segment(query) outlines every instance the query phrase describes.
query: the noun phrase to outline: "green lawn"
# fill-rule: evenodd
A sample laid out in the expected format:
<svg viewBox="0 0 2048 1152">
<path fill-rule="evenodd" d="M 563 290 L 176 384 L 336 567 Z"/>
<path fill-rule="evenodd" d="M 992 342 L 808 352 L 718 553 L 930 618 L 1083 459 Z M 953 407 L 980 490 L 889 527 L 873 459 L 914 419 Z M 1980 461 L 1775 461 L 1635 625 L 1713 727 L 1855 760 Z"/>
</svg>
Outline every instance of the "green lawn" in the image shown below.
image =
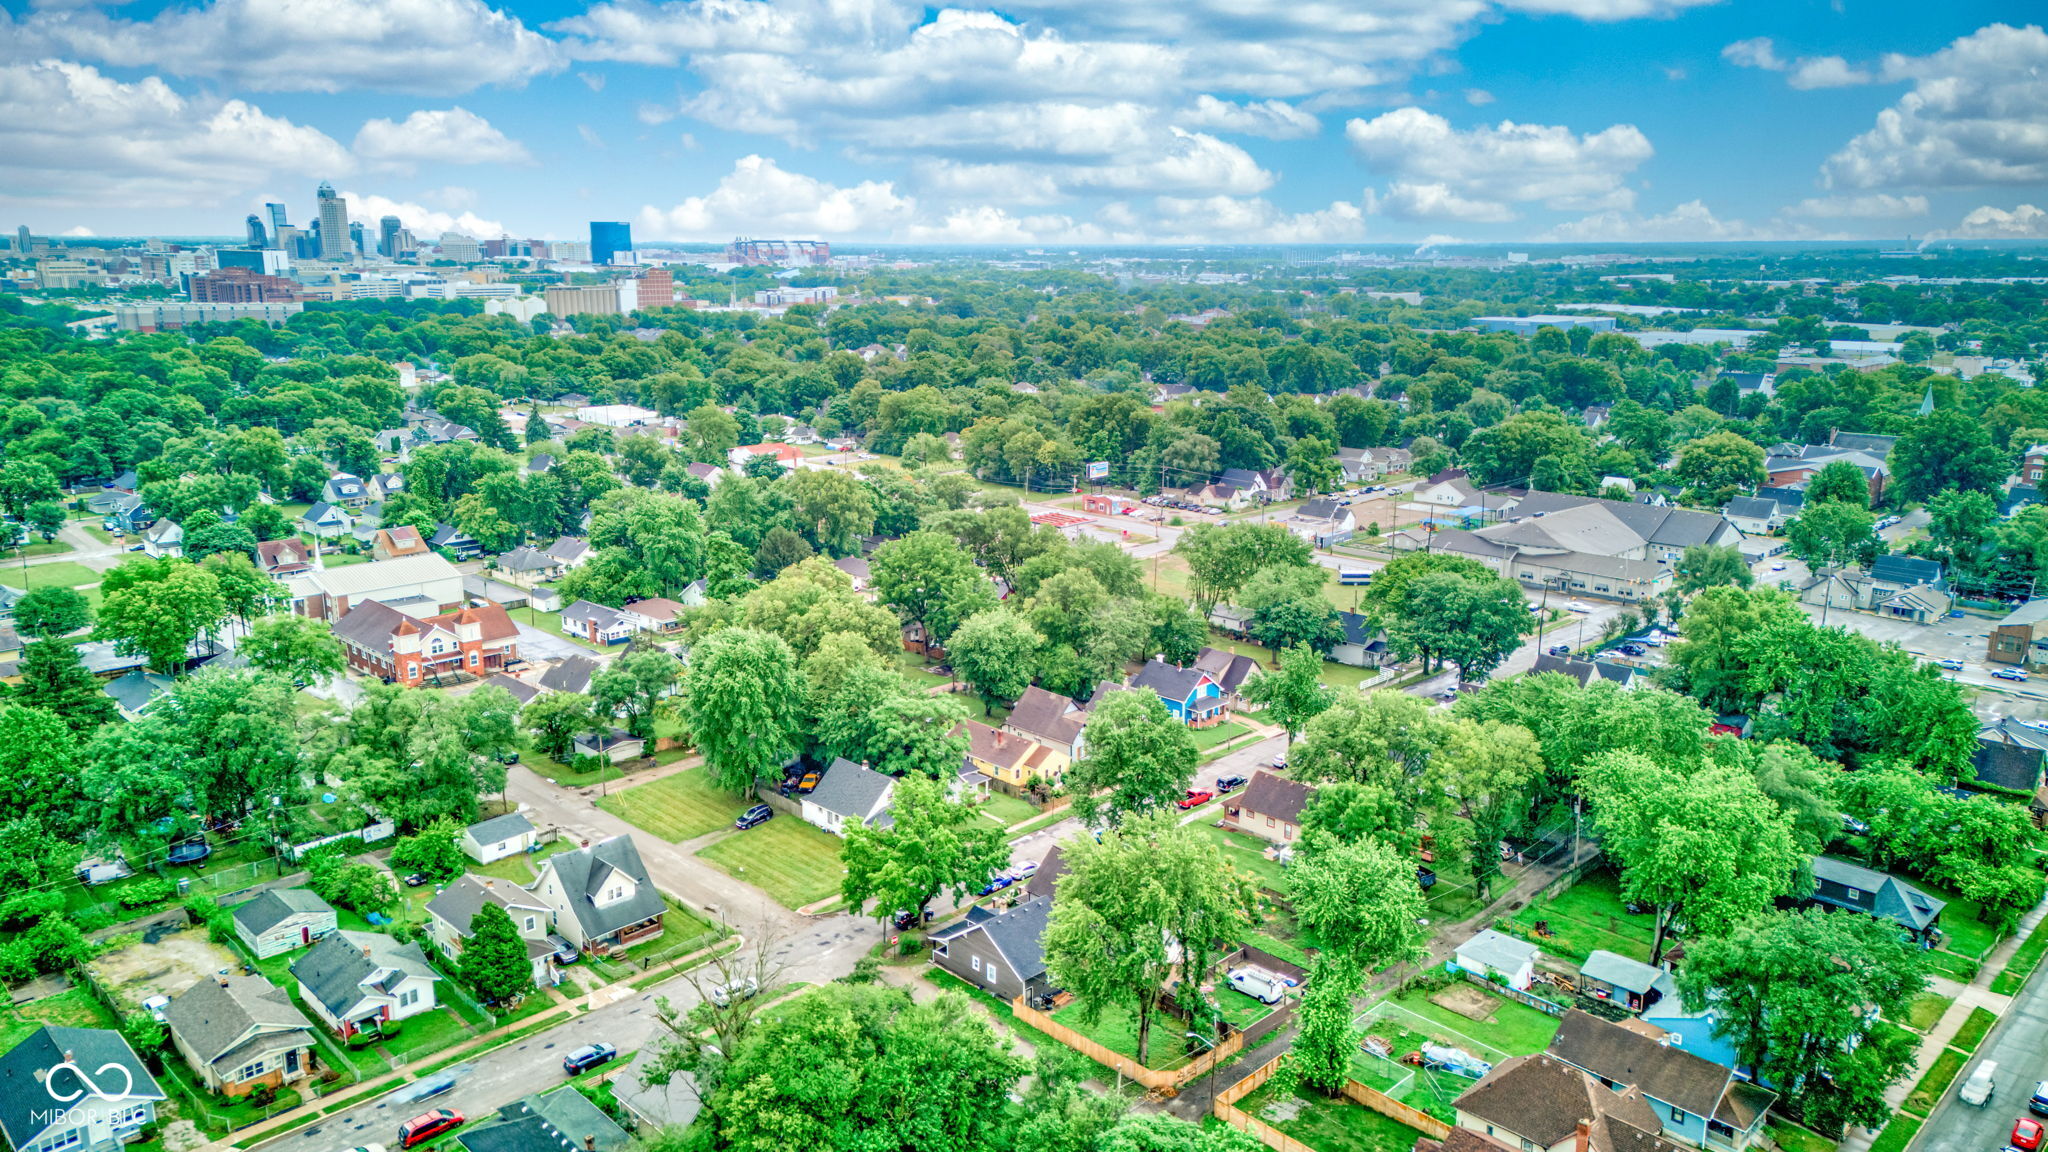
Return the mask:
<svg viewBox="0 0 2048 1152">
<path fill-rule="evenodd" d="M 1782 1152 L 1834 1152 L 1836 1143 L 1782 1118 L 1773 1117 L 1767 1124 L 1767 1133 Z"/>
<path fill-rule="evenodd" d="M 1039 809 L 1026 800 L 991 789 L 986 800 L 979 805 L 979 810 L 1005 828 L 1031 819 L 1039 814 Z"/>
<path fill-rule="evenodd" d="M 1224 721 L 1209 727 L 1190 729 L 1197 751 L 1207 751 L 1239 737 L 1250 733 L 1251 729 L 1242 724 L 1232 721 Z"/>
<path fill-rule="evenodd" d="M 1235 867 L 1251 876 L 1264 888 L 1283 895 L 1287 892 L 1284 871 L 1280 864 L 1264 855 L 1266 842 L 1248 834 L 1218 828 L 1209 823 L 1199 823 L 1202 833 L 1222 850 L 1226 859 Z"/>
<path fill-rule="evenodd" d="M 2011 995 L 2018 992 L 2048 949 L 2048 919 L 2045 919 L 2032 930 L 1992 985 L 1992 990 L 2001 994 Z"/>
<path fill-rule="evenodd" d="M 17 559 L 23 556 L 34 558 L 65 554 L 75 551 L 74 547 L 69 543 L 59 540 L 44 541 L 36 540 L 17 549 L 13 555 Z"/>
<path fill-rule="evenodd" d="M 766 823 L 728 837 L 698 852 L 698 857 L 737 878 L 760 887 L 784 907 L 796 909 L 836 894 L 845 873 L 840 861 L 840 839 L 792 816 L 780 814 Z"/>
<path fill-rule="evenodd" d="M 44 1025 L 90 1028 L 112 1028 L 117 1023 L 104 1006 L 85 989 L 75 987 L 66 991 L 16 1006 L 0 1005 L 0 1053 L 10 1050 L 18 1043 Z"/>
<path fill-rule="evenodd" d="M 528 884 L 537 879 L 537 869 L 540 862 L 555 853 L 576 847 L 575 840 L 563 837 L 541 846 L 533 853 L 520 853 L 483 865 L 469 863 L 467 871 L 522 885 Z"/>
<path fill-rule="evenodd" d="M 113 536 L 96 521 L 89 523 L 74 522 L 74 524 L 94 539 L 100 543 L 109 545 L 114 542 Z"/>
<path fill-rule="evenodd" d="M 550 634 L 567 640 L 591 651 L 606 651 L 604 646 L 593 644 L 584 638 L 567 633 L 563 630 L 559 614 L 554 612 L 540 612 L 531 608 L 527 608 L 512 613 L 515 620 L 530 625 Z"/>
<path fill-rule="evenodd" d="M 1451 1011 L 1429 1001 L 1425 994 L 1418 990 L 1390 997 L 1392 1003 L 1451 1030 L 1480 1041 L 1513 1055 L 1526 1055 L 1546 1049 L 1560 1024 L 1559 1018 L 1504 998 L 1487 994 L 1496 1003 L 1491 1016 L 1484 1020 L 1475 1020 Z"/>
<path fill-rule="evenodd" d="M 1931 1111 L 1961 1069 L 1966 1058 L 1964 1054 L 1952 1048 L 1944 1048 L 1937 1056 L 1926 1074 L 1904 1100 L 1902 1110 L 1924 1116 Z"/>
<path fill-rule="evenodd" d="M 1546 952 L 1582 962 L 1592 950 L 1603 949 L 1648 963 L 1654 932 L 1652 914 L 1628 914 L 1619 895 L 1616 878 L 1603 870 L 1590 873 L 1552 900 L 1526 906 L 1512 918 L 1522 934 L 1538 943 Z M 1547 921 L 1551 936 L 1538 936 L 1534 927 L 1538 920 Z"/>
<path fill-rule="evenodd" d="M 101 574 L 75 562 L 63 561 L 54 563 L 23 567 L 19 566 L 0 568 L 0 582 L 19 589 L 32 590 L 47 587 L 75 587 L 99 582 L 102 578 Z"/>
<path fill-rule="evenodd" d="M 598 806 L 663 839 L 679 843 L 729 826 L 752 802 L 751 798 L 735 797 L 730 790 L 717 787 L 708 768 L 700 766 L 616 792 L 600 800 Z"/>
<path fill-rule="evenodd" d="M 1967 983 L 1974 979 L 1980 966 L 1978 962 L 1946 951 L 1938 949 L 1921 953 L 1932 970 L 1963 983 Z"/>
<path fill-rule="evenodd" d="M 1092 1024 L 1083 1019 L 1079 1003 L 1074 1003 L 1053 1013 L 1054 1020 L 1135 1061 L 1137 1057 L 1137 1030 L 1135 1014 L 1122 1005 L 1105 1007 L 1096 1021 Z M 1155 1070 L 1179 1067 L 1189 1061 L 1184 1038 L 1187 1028 L 1179 1019 L 1163 1011 L 1155 1010 L 1150 1028 L 1145 1066 Z M 1235 992 L 1224 991 L 1218 995 L 1249 999 Z"/>
<path fill-rule="evenodd" d="M 451 1007 L 444 1006 L 401 1021 L 398 1036 L 380 1045 L 395 1057 L 410 1062 L 465 1041 L 476 1034 L 459 1019 Z"/>
<path fill-rule="evenodd" d="M 1322 683 L 1344 691 L 1357 691 L 1365 681 L 1378 674 L 1376 669 L 1354 667 L 1325 660 L 1320 678 Z M 1208 642 L 1210 646 L 1253 658 L 1259 662 L 1262 669 L 1270 669 L 1274 655 L 1272 650 L 1248 641 L 1238 640 L 1212 628 Z M 1341 604 L 1342 610 L 1350 610 L 1351 601 L 1348 588 Z"/>
<path fill-rule="evenodd" d="M 1952 998 L 1941 996 L 1932 992 L 1922 994 L 1909 1005 L 1906 1022 L 1908 1027 L 1921 1032 L 1926 1032 L 1936 1024 L 1952 1002 Z"/>
<path fill-rule="evenodd" d="M 1973 1052 L 1997 1020 L 1997 1015 L 1982 1007 L 1976 1007 L 1971 1011 L 1951 1043 L 1966 1052 Z"/>
<path fill-rule="evenodd" d="M 1923 879 L 1914 882 L 1931 895 L 1946 902 L 1940 926 L 1945 935 L 1942 949 L 1980 962 L 2003 937 L 1992 926 L 1979 919 L 1982 906 L 1951 890 L 1928 882 Z"/>
<path fill-rule="evenodd" d="M 1407 1152 L 1414 1144 L 1419 1132 L 1343 1098 L 1329 1099 L 1311 1090 L 1302 1096 L 1281 1096 L 1270 1082 L 1237 1103 L 1236 1107 L 1311 1147 L 1329 1152 Z M 1288 1109 L 1294 1109 L 1292 1119 L 1282 1120 Z"/>
</svg>

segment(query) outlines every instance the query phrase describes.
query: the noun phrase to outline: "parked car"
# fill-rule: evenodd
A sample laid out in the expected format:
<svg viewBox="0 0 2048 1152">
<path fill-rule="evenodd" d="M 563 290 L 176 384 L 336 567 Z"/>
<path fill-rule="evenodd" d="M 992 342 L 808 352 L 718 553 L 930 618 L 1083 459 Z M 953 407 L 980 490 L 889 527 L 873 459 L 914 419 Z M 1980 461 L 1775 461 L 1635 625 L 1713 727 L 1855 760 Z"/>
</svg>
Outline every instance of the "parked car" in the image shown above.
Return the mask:
<svg viewBox="0 0 2048 1152">
<path fill-rule="evenodd" d="M 1006 873 L 999 873 L 988 881 L 978 892 L 977 896 L 987 896 L 1010 886 L 1016 882 L 1014 877 Z"/>
<path fill-rule="evenodd" d="M 414 1118 L 404 1123 L 400 1129 L 400 1148 L 409 1149 L 462 1125 L 467 1120 L 461 1113 L 450 1109 L 438 1109 Z"/>
<path fill-rule="evenodd" d="M 1248 781 L 1244 776 L 1232 775 L 1218 778 L 1215 784 L 1215 788 L 1218 794 L 1226 794 L 1245 786 Z"/>
<path fill-rule="evenodd" d="M 2023 1152 L 2036 1152 L 2040 1149 L 2044 1134 L 2044 1128 L 2041 1122 L 2028 1117 L 2021 1117 L 2014 1125 L 2010 1139 L 2010 1146 Z"/>
<path fill-rule="evenodd" d="M 817 787 L 821 780 L 821 772 L 807 772 L 800 780 L 796 789 L 797 793 L 802 794 L 810 793 Z"/>
<path fill-rule="evenodd" d="M 744 977 L 729 984 L 713 984 L 706 995 L 718 1007 L 726 1007 L 736 1001 L 748 999 L 758 994 L 759 986 L 752 977 Z"/>
<path fill-rule="evenodd" d="M 1955 659 L 1944 659 L 1936 661 L 1936 667 L 1944 670 L 1961 672 L 1965 669 L 1965 665 L 1963 661 Z"/>
<path fill-rule="evenodd" d="M 895 913 L 892 922 L 899 931 L 910 929 L 918 925 L 918 917 L 916 912 L 907 910 L 900 910 Z M 928 923 L 934 918 L 934 913 L 928 910 L 924 913 L 923 920 Z"/>
<path fill-rule="evenodd" d="M 1015 867 L 1011 870 L 1010 874 L 1016 882 L 1022 882 L 1034 876 L 1040 865 L 1040 861 L 1028 861 L 1023 864 Z"/>
<path fill-rule="evenodd" d="M 1284 985 L 1272 976 L 1258 969 L 1242 968 L 1229 972 L 1228 979 L 1231 986 L 1238 991 L 1269 1005 L 1279 1003 L 1284 994 Z"/>
<path fill-rule="evenodd" d="M 743 830 L 755 827 L 773 817 L 775 811 L 766 804 L 758 804 L 751 807 L 744 812 L 735 820 L 734 825 L 736 829 Z"/>
<path fill-rule="evenodd" d="M 565 1073 L 575 1075 L 608 1062 L 616 1058 L 618 1054 L 616 1047 L 608 1043 L 600 1042 L 578 1048 L 564 1055 L 562 1062 Z"/>
<path fill-rule="evenodd" d="M 1625 655 L 1633 657 L 1639 657 L 1644 655 L 1646 650 L 1642 645 L 1634 643 L 1628 643 L 1619 646 L 1617 651 Z"/>
<path fill-rule="evenodd" d="M 1215 792 L 1208 790 L 1190 790 L 1184 798 L 1178 802 L 1178 807 L 1183 810 L 1189 810 L 1207 803 L 1215 798 Z"/>
<path fill-rule="evenodd" d="M 1270 766 L 1276 769 L 1283 770 L 1287 768 L 1288 764 L 1287 754 L 1283 753 L 1274 756 L 1270 762 Z"/>
<path fill-rule="evenodd" d="M 402 879 L 405 885 L 409 887 L 416 887 L 423 886 L 429 882 L 429 878 L 424 873 L 418 872 L 407 873 Z"/>
<path fill-rule="evenodd" d="M 2038 1083 L 2028 1103 L 2028 1110 L 2036 1115 L 2048 1116 L 2048 1081 L 2043 1081 Z"/>
<path fill-rule="evenodd" d="M 145 544 L 136 544 L 131 546 L 127 547 L 126 551 L 132 553 L 145 551 Z"/>
<path fill-rule="evenodd" d="M 2024 669 L 2010 668 L 2001 668 L 1992 673 L 1993 678 L 2010 681 L 2025 682 L 2030 678 L 2028 674 Z"/>
<path fill-rule="evenodd" d="M 1559 657 L 1569 657 L 1572 653 L 1572 648 L 1568 645 L 1561 644 L 1551 646 L 1546 650 L 1548 655 Z"/>
</svg>

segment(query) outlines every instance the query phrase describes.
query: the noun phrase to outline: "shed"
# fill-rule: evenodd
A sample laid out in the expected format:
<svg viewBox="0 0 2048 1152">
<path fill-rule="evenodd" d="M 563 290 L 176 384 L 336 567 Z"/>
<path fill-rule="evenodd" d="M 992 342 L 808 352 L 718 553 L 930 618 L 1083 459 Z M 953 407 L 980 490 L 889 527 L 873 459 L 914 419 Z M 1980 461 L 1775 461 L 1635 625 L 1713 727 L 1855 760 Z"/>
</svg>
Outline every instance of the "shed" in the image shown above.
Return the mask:
<svg viewBox="0 0 2048 1152">
<path fill-rule="evenodd" d="M 1624 1005 L 1634 1011 L 1647 1009 L 1676 991 L 1669 971 L 1605 950 L 1593 950 L 1580 969 L 1580 989 L 1588 994 Z"/>
<path fill-rule="evenodd" d="M 516 811 L 470 825 L 464 829 L 461 844 L 464 854 L 481 865 L 528 851 L 537 840 L 537 830 L 524 814 Z"/>
<path fill-rule="evenodd" d="M 337 930 L 337 913 L 328 903 L 306 888 L 291 888 L 267 891 L 234 909 L 232 916 L 236 933 L 259 959 L 275 956 L 322 939 Z"/>
<path fill-rule="evenodd" d="M 1459 968 L 1485 979 L 1500 979 L 1515 990 L 1526 990 L 1533 978 L 1535 962 L 1540 953 L 1536 945 L 1488 928 L 1458 947 L 1454 952 L 1453 963 Z"/>
</svg>

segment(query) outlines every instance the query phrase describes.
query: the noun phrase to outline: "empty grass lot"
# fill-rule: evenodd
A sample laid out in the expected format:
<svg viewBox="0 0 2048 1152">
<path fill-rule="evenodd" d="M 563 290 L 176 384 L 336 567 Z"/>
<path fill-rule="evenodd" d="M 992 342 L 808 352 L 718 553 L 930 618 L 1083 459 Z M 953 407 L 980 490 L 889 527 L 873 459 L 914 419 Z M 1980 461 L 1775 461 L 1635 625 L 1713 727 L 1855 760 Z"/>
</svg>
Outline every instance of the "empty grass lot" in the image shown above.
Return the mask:
<svg viewBox="0 0 2048 1152">
<path fill-rule="evenodd" d="M 1259 1119 L 1311 1148 L 1352 1152 L 1404 1152 L 1414 1145 L 1418 1131 L 1347 1100 L 1326 1098 L 1311 1090 L 1298 1097 L 1281 1094 L 1271 1081 L 1235 1105 L 1240 1110 Z M 1289 1107 L 1296 1110 L 1290 1120 L 1279 1119 Z M 1273 1114 L 1266 1113 L 1270 1105 L 1280 1105 Z"/>
<path fill-rule="evenodd" d="M 1279 863 L 1265 856 L 1266 842 L 1250 835 L 1226 830 L 1204 823 L 1199 826 L 1206 837 L 1219 846 L 1226 860 L 1239 870 L 1248 874 L 1263 888 L 1283 896 L 1287 891 L 1284 871 Z"/>
<path fill-rule="evenodd" d="M 1930 992 L 1917 997 L 1909 1006 L 1904 1024 L 1917 1031 L 1925 1032 L 1932 1028 L 1940 1019 L 1952 1002 L 1951 998 Z"/>
<path fill-rule="evenodd" d="M 1484 1020 L 1471 1019 L 1430 1002 L 1426 995 L 1418 990 L 1392 997 L 1391 1002 L 1446 1029 L 1514 1055 L 1527 1055 L 1546 1049 L 1558 1029 L 1560 1020 L 1536 1009 L 1487 993 L 1494 1006 L 1491 1016 Z"/>
<path fill-rule="evenodd" d="M 1545 951 L 1583 962 L 1592 950 L 1603 949 L 1648 963 L 1654 931 L 1652 914 L 1628 914 L 1619 895 L 1616 878 L 1606 871 L 1593 871 L 1551 901 L 1530 904 L 1512 918 L 1524 934 L 1537 941 Z M 1536 937 L 1534 924 L 1546 919 L 1553 936 Z"/>
<path fill-rule="evenodd" d="M 1124 1006 L 1106 1006 L 1094 1023 L 1087 1023 L 1077 1002 L 1053 1013 L 1055 1020 L 1104 1046 L 1133 1060 L 1137 1060 L 1137 1031 L 1135 1014 Z M 1165 1011 L 1154 1011 L 1150 1029 L 1145 1066 L 1155 1070 L 1179 1067 L 1190 1060 L 1184 1049 L 1186 1025 Z M 1219 991 L 1218 995 L 1250 999 L 1233 991 Z"/>
<path fill-rule="evenodd" d="M 840 859 L 840 839 L 792 816 L 781 813 L 760 826 L 733 834 L 699 851 L 697 856 L 728 874 L 761 888 L 777 902 L 793 910 L 833 896 L 839 891 L 844 872 Z"/>
<path fill-rule="evenodd" d="M 752 803 L 749 799 L 735 796 L 730 790 L 717 787 L 708 768 L 699 766 L 606 796 L 598 806 L 663 839 L 679 843 L 729 826 Z"/>
<path fill-rule="evenodd" d="M 991 789 L 986 799 L 977 807 L 980 812 L 1005 828 L 1031 819 L 1039 814 L 1039 809 L 1026 800 Z"/>
<path fill-rule="evenodd" d="M 102 578 L 101 574 L 76 562 L 62 561 L 25 567 L 0 567 L 0 583 L 24 590 L 33 590 L 48 587 L 75 587 L 99 582 Z"/>
</svg>

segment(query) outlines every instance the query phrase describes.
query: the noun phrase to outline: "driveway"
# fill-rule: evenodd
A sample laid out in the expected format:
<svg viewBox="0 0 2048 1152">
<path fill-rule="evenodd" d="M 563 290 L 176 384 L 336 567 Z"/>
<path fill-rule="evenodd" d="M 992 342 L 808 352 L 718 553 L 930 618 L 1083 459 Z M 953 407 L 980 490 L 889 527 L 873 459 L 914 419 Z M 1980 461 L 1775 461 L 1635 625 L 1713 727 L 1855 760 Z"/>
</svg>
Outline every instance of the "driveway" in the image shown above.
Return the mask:
<svg viewBox="0 0 2048 1152">
<path fill-rule="evenodd" d="M 550 661 L 578 655 L 602 659 L 604 656 L 580 645 L 515 619 L 518 632 L 519 654 L 528 661 Z"/>
</svg>

